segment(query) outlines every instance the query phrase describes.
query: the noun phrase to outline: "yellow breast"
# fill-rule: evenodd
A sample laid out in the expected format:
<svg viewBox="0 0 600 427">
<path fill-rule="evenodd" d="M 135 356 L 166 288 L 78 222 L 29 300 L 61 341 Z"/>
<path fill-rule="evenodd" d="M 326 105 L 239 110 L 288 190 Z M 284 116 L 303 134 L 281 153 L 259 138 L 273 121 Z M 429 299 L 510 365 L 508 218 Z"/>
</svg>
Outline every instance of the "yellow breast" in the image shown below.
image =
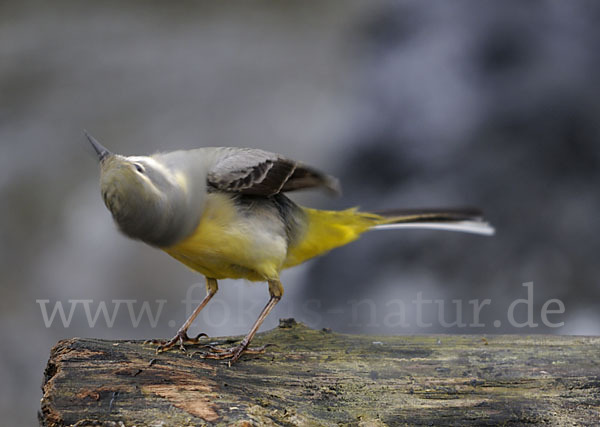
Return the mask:
<svg viewBox="0 0 600 427">
<path fill-rule="evenodd" d="M 262 216 L 260 212 L 251 216 L 241 214 L 230 196 L 220 193 L 209 193 L 202 217 L 195 231 L 187 238 L 173 246 L 162 249 L 167 253 L 192 269 L 210 278 L 219 279 L 227 278 L 260 281 L 277 278 L 287 250 L 285 238 L 275 231 L 272 226 L 272 218 Z"/>
</svg>

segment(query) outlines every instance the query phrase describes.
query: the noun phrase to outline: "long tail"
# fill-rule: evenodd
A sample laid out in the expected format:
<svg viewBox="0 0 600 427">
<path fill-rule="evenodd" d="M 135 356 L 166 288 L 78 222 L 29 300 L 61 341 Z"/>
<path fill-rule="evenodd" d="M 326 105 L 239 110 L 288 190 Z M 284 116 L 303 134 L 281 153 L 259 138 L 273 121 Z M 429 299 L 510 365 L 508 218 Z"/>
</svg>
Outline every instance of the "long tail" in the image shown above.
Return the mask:
<svg viewBox="0 0 600 427">
<path fill-rule="evenodd" d="M 453 231 L 471 233 L 483 235 L 493 235 L 496 231 L 490 224 L 484 221 L 480 210 L 469 208 L 467 209 L 444 209 L 409 210 L 381 212 L 376 214 L 383 218 L 384 221 L 370 228 L 376 230 L 381 230 L 405 228 L 420 229 L 432 229 Z"/>
<path fill-rule="evenodd" d="M 288 249 L 288 257 L 284 264 L 284 268 L 293 266 L 357 239 L 364 231 L 403 228 L 435 229 L 464 232 L 486 235 L 494 235 L 494 229 L 487 222 L 483 221 L 481 212 L 474 209 L 450 209 L 400 210 L 374 213 L 360 212 L 356 208 L 339 211 L 328 211 L 312 209 L 302 207 L 307 217 L 307 227 L 302 237 Z"/>
</svg>

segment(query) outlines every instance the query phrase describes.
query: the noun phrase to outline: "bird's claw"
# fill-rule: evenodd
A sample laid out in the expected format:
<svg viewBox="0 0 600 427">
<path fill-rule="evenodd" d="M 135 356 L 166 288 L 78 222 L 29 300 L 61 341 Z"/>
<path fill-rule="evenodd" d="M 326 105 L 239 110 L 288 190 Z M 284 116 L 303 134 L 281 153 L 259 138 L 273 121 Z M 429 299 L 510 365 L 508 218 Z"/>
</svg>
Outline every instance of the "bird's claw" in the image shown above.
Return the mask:
<svg viewBox="0 0 600 427">
<path fill-rule="evenodd" d="M 273 344 L 267 344 L 260 347 L 252 348 L 248 347 L 248 344 L 241 343 L 237 346 L 224 349 L 210 345 L 206 345 L 203 347 L 209 350 L 205 352 L 201 351 L 194 353 L 194 354 L 203 359 L 214 359 L 218 360 L 229 359 L 228 363 L 230 367 L 234 363 L 244 354 L 263 354 L 266 348 L 275 345 Z"/>
<path fill-rule="evenodd" d="M 200 338 L 205 337 L 209 338 L 207 334 L 203 333 L 198 334 L 195 338 L 191 338 L 187 335 L 187 331 L 179 331 L 171 340 L 167 341 L 156 340 L 156 339 L 146 341 L 145 343 L 158 344 L 158 346 L 156 349 L 156 354 L 160 353 L 165 352 L 169 350 L 178 344 L 181 351 L 186 352 L 185 345 L 195 345 L 200 344 Z"/>
</svg>

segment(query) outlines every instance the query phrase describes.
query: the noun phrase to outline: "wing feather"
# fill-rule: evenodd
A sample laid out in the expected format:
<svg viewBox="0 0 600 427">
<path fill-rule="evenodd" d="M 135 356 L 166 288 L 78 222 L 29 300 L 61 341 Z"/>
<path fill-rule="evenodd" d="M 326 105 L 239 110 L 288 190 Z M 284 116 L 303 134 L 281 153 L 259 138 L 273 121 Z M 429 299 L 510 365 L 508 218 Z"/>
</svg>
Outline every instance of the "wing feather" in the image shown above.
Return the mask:
<svg viewBox="0 0 600 427">
<path fill-rule="evenodd" d="M 270 196 L 283 192 L 291 191 L 308 188 L 322 187 L 334 193 L 339 193 L 339 185 L 337 179 L 283 156 L 257 149 L 224 148 L 216 158 L 208 173 L 208 183 L 215 188 L 222 191 L 238 193 L 247 195 Z"/>
</svg>

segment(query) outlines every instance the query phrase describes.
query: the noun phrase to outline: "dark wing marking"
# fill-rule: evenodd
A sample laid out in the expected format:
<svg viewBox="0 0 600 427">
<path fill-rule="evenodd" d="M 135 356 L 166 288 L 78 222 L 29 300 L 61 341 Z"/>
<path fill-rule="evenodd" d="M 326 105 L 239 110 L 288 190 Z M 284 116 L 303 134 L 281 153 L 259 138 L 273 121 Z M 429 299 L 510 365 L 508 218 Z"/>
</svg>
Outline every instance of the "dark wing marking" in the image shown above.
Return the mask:
<svg viewBox="0 0 600 427">
<path fill-rule="evenodd" d="M 244 149 L 228 148 L 223 150 L 217 158 L 214 165 L 208 173 L 208 183 L 221 191 L 232 192 L 248 195 L 269 196 L 288 191 L 292 191 L 306 188 L 323 187 L 334 193 L 339 193 L 339 185 L 336 179 L 292 160 L 276 154 L 256 149 Z"/>
</svg>

